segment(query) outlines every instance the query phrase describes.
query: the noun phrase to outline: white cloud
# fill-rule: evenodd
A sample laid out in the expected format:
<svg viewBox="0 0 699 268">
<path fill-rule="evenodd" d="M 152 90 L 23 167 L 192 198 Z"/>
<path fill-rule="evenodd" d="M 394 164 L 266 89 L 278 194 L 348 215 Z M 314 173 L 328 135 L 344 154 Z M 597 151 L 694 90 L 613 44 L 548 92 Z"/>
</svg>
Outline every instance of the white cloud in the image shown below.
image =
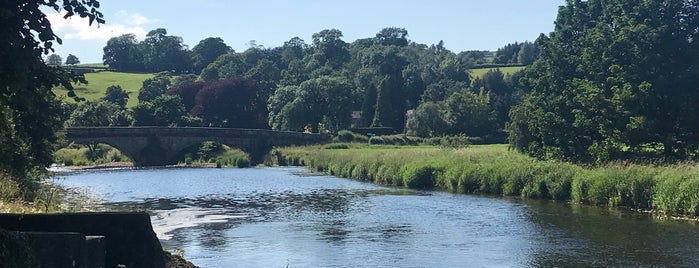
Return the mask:
<svg viewBox="0 0 699 268">
<path fill-rule="evenodd" d="M 90 27 L 88 18 L 81 18 L 76 16 L 66 19 L 63 18 L 65 12 L 58 13 L 56 12 L 48 12 L 47 17 L 51 22 L 52 28 L 57 35 L 63 39 L 68 40 L 74 39 L 79 40 L 107 40 L 114 37 L 129 33 L 136 35 L 137 39 L 142 39 L 146 36 L 147 32 L 142 25 L 157 21 L 146 17 L 137 13 L 131 14 L 125 11 L 119 11 L 115 17 L 117 23 L 110 23 L 109 18 L 104 18 L 108 20 L 106 24 L 98 25 L 94 23 Z"/>
<path fill-rule="evenodd" d="M 159 20 L 155 19 L 148 18 L 138 13 L 134 13 L 132 14 L 124 10 L 121 10 L 116 13 L 116 16 L 120 18 L 124 23 L 129 25 L 138 26 L 147 24 L 158 21 Z"/>
</svg>

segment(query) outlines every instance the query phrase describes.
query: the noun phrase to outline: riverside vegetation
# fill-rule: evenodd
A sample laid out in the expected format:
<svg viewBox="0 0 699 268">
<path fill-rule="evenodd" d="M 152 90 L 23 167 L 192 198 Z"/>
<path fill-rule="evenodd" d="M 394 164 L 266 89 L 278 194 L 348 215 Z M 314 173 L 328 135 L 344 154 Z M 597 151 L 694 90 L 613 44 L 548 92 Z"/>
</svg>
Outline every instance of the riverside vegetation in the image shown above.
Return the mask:
<svg viewBox="0 0 699 268">
<path fill-rule="evenodd" d="M 415 146 L 373 145 L 344 143 L 321 146 L 278 148 L 273 153 L 273 161 L 280 165 L 302 165 L 332 175 L 385 185 L 400 186 L 418 189 L 432 189 L 458 193 L 470 193 L 556 200 L 569 200 L 576 203 L 614 207 L 623 207 L 647 211 L 651 210 L 667 214 L 694 217 L 699 215 L 699 166 L 693 163 L 666 165 L 642 165 L 620 162 L 598 167 L 587 167 L 554 160 L 542 161 L 509 149 L 507 145 L 475 145 L 464 148 L 429 146 Z"/>
</svg>

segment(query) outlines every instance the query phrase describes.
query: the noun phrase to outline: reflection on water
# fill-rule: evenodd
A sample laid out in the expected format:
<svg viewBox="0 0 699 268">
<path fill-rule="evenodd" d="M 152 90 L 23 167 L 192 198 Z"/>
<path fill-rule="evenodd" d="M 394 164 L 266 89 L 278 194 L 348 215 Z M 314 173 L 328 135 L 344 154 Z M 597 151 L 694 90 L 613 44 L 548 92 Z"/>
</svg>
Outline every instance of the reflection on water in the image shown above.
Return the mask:
<svg viewBox="0 0 699 268">
<path fill-rule="evenodd" d="M 542 254 L 537 254 L 534 263 L 538 266 L 557 266 L 574 264 L 584 266 L 669 267 L 695 267 L 699 262 L 699 257 L 697 253 L 699 237 L 699 230 L 697 224 L 688 222 L 658 220 L 647 214 L 623 212 L 619 210 L 603 209 L 586 206 L 574 206 L 562 205 L 544 202 L 532 202 L 533 209 L 529 209 L 529 220 L 541 228 L 552 231 L 547 234 L 548 239 L 561 240 L 561 237 L 570 237 L 578 239 L 569 239 L 557 247 L 550 247 Z"/>
<path fill-rule="evenodd" d="M 255 169 L 163 169 L 81 173 L 67 176 L 63 184 L 96 194 L 103 199 L 103 210 L 145 210 L 151 212 L 154 228 L 165 247 L 184 249 L 186 257 L 202 267 L 377 267 L 501 267 L 634 266 L 683 266 L 690 267 L 699 262 L 698 250 L 699 232 L 695 224 L 656 221 L 645 215 L 588 207 L 574 207 L 561 203 L 510 200 L 441 193 L 425 193 L 402 189 L 389 188 L 308 173 L 298 168 L 259 168 Z"/>
</svg>

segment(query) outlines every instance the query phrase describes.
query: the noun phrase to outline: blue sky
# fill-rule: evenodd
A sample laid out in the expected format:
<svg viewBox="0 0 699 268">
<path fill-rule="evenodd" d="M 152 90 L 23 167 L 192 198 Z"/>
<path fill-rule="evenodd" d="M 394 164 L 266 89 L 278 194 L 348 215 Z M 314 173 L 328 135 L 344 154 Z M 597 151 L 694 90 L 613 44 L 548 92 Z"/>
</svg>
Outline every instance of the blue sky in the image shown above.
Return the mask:
<svg viewBox="0 0 699 268">
<path fill-rule="evenodd" d="M 190 48 L 206 37 L 220 37 L 236 51 L 243 51 L 249 47 L 251 41 L 266 47 L 275 47 L 294 37 L 299 37 L 310 44 L 312 34 L 325 29 L 335 28 L 343 31 L 345 42 L 351 42 L 357 39 L 372 37 L 384 27 L 402 27 L 408 31 L 410 40 L 429 45 L 443 40 L 447 48 L 455 52 L 470 50 L 493 50 L 516 41 L 533 41 L 541 33 L 552 32 L 558 6 L 565 4 L 563 0 L 505 0 L 475 1 L 437 0 L 425 1 L 407 0 L 399 1 L 365 0 L 341 1 L 301 0 L 265 0 L 261 1 L 207 0 L 187 1 L 181 0 L 163 1 L 139 0 L 102 0 L 100 10 L 105 16 L 107 24 L 89 27 L 86 20 L 78 18 L 65 20 L 54 11 L 47 11 L 55 32 L 64 40 L 63 45 L 56 47 L 56 53 L 64 58 L 69 54 L 74 54 L 84 63 L 102 62 L 102 50 L 109 38 L 127 33 L 134 33 L 140 41 L 151 29 L 166 28 L 169 35 L 182 36 L 184 41 Z"/>
</svg>

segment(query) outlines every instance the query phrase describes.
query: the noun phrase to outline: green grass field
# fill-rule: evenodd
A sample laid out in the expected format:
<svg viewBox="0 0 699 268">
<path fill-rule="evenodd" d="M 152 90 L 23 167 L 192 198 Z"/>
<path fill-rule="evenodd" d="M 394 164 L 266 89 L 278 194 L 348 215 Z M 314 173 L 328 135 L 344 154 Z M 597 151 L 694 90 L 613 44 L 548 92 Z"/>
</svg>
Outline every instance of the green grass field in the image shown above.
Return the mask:
<svg viewBox="0 0 699 268">
<path fill-rule="evenodd" d="M 499 68 L 481 68 L 479 69 L 472 69 L 470 70 L 471 74 L 474 79 L 478 77 L 478 78 L 482 78 L 485 74 L 486 73 L 491 70 L 497 69 Z M 504 75 L 508 75 L 516 72 L 525 68 L 524 66 L 511 66 L 509 67 L 499 67 L 500 71 L 503 72 Z"/>
<path fill-rule="evenodd" d="M 129 95 L 129 99 L 127 105 L 128 108 L 135 106 L 138 102 L 137 97 L 143 81 L 154 76 L 153 74 L 135 73 L 128 73 L 105 71 L 104 72 L 86 73 L 85 77 L 89 84 L 75 84 L 74 87 L 77 95 L 88 100 L 96 100 L 103 97 L 108 87 L 114 85 L 120 85 Z M 70 98 L 66 96 L 66 91 L 61 87 L 54 89 L 54 93 L 60 98 L 61 97 L 68 101 L 74 101 Z"/>
<path fill-rule="evenodd" d="M 101 63 L 86 63 L 84 64 L 76 64 L 75 67 L 92 68 L 96 68 L 105 69 L 109 67 L 108 65 Z"/>
</svg>

